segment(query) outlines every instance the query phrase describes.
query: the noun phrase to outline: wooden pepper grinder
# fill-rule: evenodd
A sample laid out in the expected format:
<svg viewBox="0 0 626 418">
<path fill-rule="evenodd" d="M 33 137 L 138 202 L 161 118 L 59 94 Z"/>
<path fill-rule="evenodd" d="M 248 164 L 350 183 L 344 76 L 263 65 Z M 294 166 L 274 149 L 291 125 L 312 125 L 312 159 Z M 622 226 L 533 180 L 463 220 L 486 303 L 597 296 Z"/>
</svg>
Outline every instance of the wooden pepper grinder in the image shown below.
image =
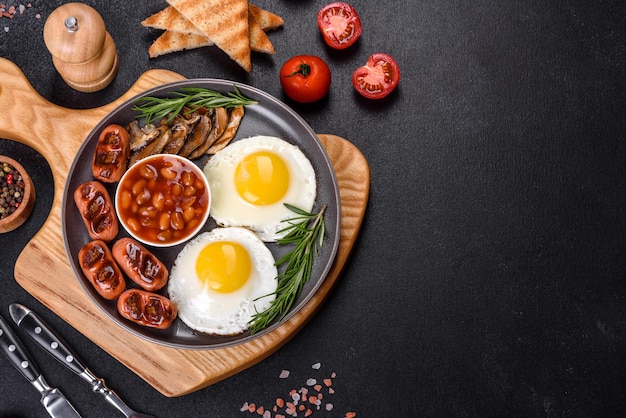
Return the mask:
<svg viewBox="0 0 626 418">
<path fill-rule="evenodd" d="M 111 83 L 117 73 L 118 65 L 118 59 L 115 44 L 111 36 L 106 30 L 104 21 L 98 12 L 90 6 L 80 3 L 67 3 L 54 10 L 46 20 L 43 33 L 45 45 L 52 55 L 53 64 L 65 82 L 74 89 L 83 92 L 93 92 L 103 89 Z"/>
</svg>

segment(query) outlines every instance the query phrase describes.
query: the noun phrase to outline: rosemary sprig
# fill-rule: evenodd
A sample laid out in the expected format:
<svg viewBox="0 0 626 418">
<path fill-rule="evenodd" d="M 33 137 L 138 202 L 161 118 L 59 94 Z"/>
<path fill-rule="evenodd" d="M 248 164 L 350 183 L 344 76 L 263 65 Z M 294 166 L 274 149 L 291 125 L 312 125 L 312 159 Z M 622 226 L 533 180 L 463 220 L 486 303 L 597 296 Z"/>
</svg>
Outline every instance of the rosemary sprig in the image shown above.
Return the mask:
<svg viewBox="0 0 626 418">
<path fill-rule="evenodd" d="M 285 203 L 286 207 L 299 216 L 285 221 L 290 225 L 281 230 L 280 233 L 288 231 L 286 235 L 277 241 L 278 245 L 295 244 L 294 248 L 274 262 L 277 267 L 287 263 L 286 269 L 277 276 L 278 285 L 275 293 L 276 297 L 266 310 L 254 314 L 250 322 L 250 330 L 252 334 L 260 331 L 265 328 L 276 318 L 283 319 L 300 294 L 304 286 L 310 280 L 313 261 L 322 246 L 325 232 L 324 214 L 326 210 L 326 204 L 316 215 Z"/>
<path fill-rule="evenodd" d="M 132 109 L 141 113 L 138 117 L 142 117 L 146 119 L 146 124 L 166 117 L 167 124 L 187 106 L 191 113 L 201 107 L 210 108 L 224 107 L 229 108 L 257 104 L 258 102 L 248 98 L 243 95 L 235 85 L 234 92 L 229 92 L 225 95 L 214 90 L 197 87 L 182 87 L 181 91 L 173 92 L 167 97 L 158 97 L 148 96 L 137 99 Z"/>
</svg>

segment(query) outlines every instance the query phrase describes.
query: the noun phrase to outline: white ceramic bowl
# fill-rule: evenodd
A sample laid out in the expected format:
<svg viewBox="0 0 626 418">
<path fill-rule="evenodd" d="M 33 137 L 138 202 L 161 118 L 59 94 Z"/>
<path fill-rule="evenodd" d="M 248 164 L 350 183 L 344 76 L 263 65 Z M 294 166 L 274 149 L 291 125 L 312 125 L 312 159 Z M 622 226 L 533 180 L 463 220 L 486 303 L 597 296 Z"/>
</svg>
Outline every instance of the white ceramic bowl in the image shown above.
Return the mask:
<svg viewBox="0 0 626 418">
<path fill-rule="evenodd" d="M 189 159 L 177 155 L 167 154 L 158 154 L 144 158 L 128 168 L 118 184 L 115 196 L 115 208 L 120 223 L 133 238 L 147 245 L 158 247 L 169 247 L 178 245 L 194 237 L 204 226 L 209 216 L 211 195 L 208 182 L 202 170 Z"/>
</svg>

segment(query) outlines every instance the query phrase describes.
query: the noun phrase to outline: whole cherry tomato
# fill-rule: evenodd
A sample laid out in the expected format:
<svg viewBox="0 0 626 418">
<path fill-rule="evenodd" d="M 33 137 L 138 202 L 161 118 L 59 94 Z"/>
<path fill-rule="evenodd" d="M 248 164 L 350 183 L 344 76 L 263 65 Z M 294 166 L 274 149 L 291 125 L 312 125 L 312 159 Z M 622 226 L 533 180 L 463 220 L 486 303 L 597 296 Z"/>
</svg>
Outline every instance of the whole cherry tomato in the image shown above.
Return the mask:
<svg viewBox="0 0 626 418">
<path fill-rule="evenodd" d="M 367 98 L 374 99 L 381 99 L 391 93 L 396 87 L 400 80 L 400 70 L 396 61 L 389 55 L 385 53 L 375 53 L 369 57 L 365 65 L 356 69 L 352 76 L 352 83 L 357 92 Z"/>
<path fill-rule="evenodd" d="M 361 35 L 362 31 L 362 24 L 359 16 L 353 6 L 343 2 L 333 2 L 323 7 L 318 13 L 317 20 L 318 26 L 326 43 L 331 47 L 335 49 L 343 49 L 347 48 L 355 43 Z"/>
<path fill-rule="evenodd" d="M 285 62 L 280 71 L 280 82 L 283 89 L 288 96 L 295 101 L 301 103 L 309 103 L 319 100 L 325 96 L 330 88 L 331 80 L 331 72 L 329 67 L 320 57 L 309 55 L 299 55 L 291 58 Z"/>
</svg>

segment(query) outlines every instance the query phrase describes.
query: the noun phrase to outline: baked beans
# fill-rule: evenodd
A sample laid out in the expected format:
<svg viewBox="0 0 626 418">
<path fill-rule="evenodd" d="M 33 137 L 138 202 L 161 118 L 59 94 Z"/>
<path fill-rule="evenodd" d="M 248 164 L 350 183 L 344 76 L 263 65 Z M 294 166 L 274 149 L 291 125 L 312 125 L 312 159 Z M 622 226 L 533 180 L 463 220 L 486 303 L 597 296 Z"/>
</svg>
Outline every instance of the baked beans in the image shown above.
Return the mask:
<svg viewBox="0 0 626 418">
<path fill-rule="evenodd" d="M 192 237 L 207 219 L 209 209 L 210 195 L 204 175 L 192 162 L 178 156 L 162 154 L 149 157 L 139 161 L 129 168 L 120 182 L 117 191 L 117 209 L 119 219 L 131 234 L 144 243 L 156 245 L 171 245 Z"/>
</svg>

